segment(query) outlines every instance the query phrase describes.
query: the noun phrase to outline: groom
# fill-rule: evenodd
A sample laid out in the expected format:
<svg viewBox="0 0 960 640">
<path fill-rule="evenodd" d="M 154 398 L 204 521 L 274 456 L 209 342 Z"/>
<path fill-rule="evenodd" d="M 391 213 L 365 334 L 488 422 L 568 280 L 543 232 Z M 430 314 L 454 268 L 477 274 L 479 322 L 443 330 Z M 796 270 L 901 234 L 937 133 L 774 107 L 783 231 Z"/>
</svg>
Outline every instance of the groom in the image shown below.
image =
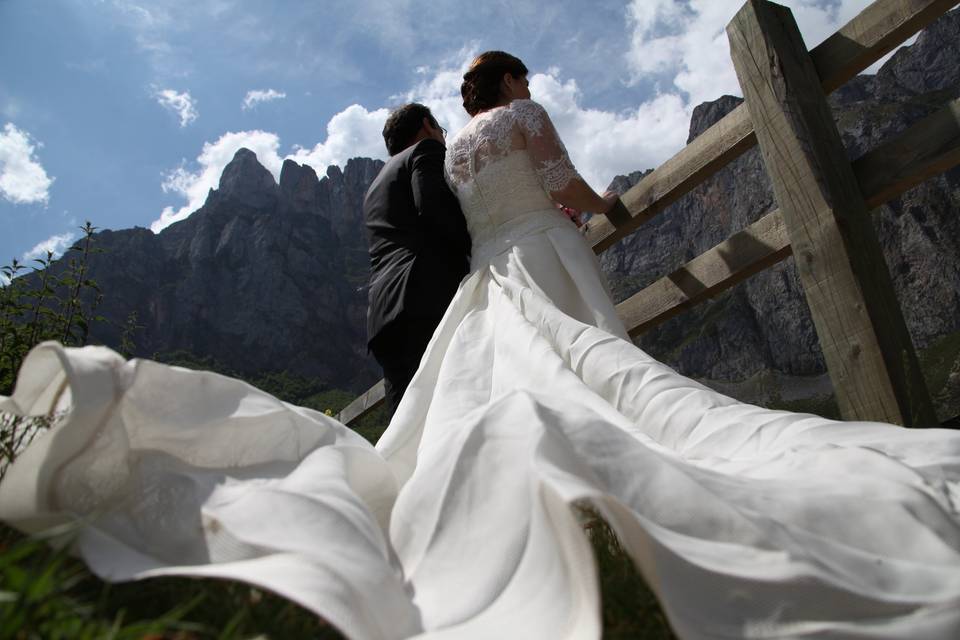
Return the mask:
<svg viewBox="0 0 960 640">
<path fill-rule="evenodd" d="M 444 180 L 445 133 L 426 106 L 412 102 L 391 112 L 382 131 L 390 158 L 365 194 L 364 211 L 368 232 L 371 263 L 367 324 L 369 348 L 384 371 L 386 400 L 392 416 L 418 365 L 428 343 L 464 275 L 468 272 L 471 242 L 459 203 Z"/>
</svg>

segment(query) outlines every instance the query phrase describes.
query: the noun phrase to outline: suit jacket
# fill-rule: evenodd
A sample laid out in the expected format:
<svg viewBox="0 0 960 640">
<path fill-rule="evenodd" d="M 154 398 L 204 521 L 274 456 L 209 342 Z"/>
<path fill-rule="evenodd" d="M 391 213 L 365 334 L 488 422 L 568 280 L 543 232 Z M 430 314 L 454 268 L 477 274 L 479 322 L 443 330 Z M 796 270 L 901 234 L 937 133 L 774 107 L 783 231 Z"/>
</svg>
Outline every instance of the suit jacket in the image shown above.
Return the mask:
<svg viewBox="0 0 960 640">
<path fill-rule="evenodd" d="M 372 343 L 383 330 L 400 319 L 438 323 L 464 275 L 468 272 L 471 242 L 458 201 L 447 185 L 443 171 L 445 147 L 434 139 L 424 139 L 389 159 L 367 191 L 364 202 L 364 213 L 368 230 L 371 273 L 367 322 L 368 344 Z"/>
</svg>

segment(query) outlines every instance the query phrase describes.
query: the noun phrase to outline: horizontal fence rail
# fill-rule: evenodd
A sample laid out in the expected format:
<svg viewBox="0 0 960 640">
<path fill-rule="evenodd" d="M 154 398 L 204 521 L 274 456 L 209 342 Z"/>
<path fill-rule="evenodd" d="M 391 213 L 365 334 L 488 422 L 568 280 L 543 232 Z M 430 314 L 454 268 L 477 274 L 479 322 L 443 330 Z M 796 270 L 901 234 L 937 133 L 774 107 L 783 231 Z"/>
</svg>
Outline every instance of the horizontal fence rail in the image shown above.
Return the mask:
<svg viewBox="0 0 960 640">
<path fill-rule="evenodd" d="M 337 419 L 344 424 L 349 424 L 355 421 L 381 406 L 385 398 L 385 381 L 382 379 L 365 392 L 359 397 L 353 401 L 338 414 Z"/>
<path fill-rule="evenodd" d="M 639 335 L 697 304 L 730 288 L 748 277 L 781 261 L 792 253 L 780 210 L 776 209 L 742 230 L 617 305 L 617 310 L 631 336 Z M 955 101 L 854 161 L 852 165 L 866 203 L 871 208 L 877 207 L 929 178 L 960 164 L 960 99 Z"/>
<path fill-rule="evenodd" d="M 792 250 L 781 213 L 778 208 L 617 305 L 617 310 L 631 336 L 636 336 L 788 257 Z M 603 215 L 595 215 L 586 225 L 586 240 L 598 254 L 633 232 L 758 143 L 746 103 L 737 107 L 631 188 L 621 198 L 629 215 L 615 225 Z M 866 204 L 873 209 L 929 178 L 960 164 L 960 101 L 955 101 L 851 163 Z M 957 4 L 957 0 L 877 0 L 809 53 L 825 93 L 832 92 Z M 384 398 L 383 379 L 338 413 L 338 421 L 349 425 L 382 405 Z"/>
</svg>

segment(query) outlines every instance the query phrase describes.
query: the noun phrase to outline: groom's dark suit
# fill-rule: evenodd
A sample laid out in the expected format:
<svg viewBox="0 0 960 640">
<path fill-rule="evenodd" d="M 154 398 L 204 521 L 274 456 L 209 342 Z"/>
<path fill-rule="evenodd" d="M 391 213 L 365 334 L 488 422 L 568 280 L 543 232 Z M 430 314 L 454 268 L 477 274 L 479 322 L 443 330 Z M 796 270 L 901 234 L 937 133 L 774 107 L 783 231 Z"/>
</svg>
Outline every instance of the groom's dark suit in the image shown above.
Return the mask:
<svg viewBox="0 0 960 640">
<path fill-rule="evenodd" d="M 459 203 L 446 184 L 443 173 L 445 147 L 438 141 L 428 137 L 412 145 L 389 159 L 366 193 L 364 209 L 370 244 L 371 272 L 367 326 L 369 347 L 384 370 L 387 400 L 392 414 L 403 394 L 435 329 L 469 267 L 470 239 Z"/>
</svg>

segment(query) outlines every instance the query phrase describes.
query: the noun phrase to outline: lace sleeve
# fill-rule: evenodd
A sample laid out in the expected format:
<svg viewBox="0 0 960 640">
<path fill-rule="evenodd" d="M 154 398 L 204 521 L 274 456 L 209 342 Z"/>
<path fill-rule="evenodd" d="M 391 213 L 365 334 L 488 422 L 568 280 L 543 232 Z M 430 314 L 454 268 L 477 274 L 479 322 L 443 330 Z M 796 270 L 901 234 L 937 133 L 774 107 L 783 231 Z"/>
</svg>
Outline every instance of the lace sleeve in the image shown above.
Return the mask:
<svg viewBox="0 0 960 640">
<path fill-rule="evenodd" d="M 544 108 L 533 100 L 514 100 L 511 104 L 511 108 L 516 114 L 517 122 L 526 141 L 528 152 L 533 162 L 534 168 L 543 186 L 548 193 L 560 191 L 576 178 L 580 178 L 568 155 L 564 145 Z"/>
</svg>

